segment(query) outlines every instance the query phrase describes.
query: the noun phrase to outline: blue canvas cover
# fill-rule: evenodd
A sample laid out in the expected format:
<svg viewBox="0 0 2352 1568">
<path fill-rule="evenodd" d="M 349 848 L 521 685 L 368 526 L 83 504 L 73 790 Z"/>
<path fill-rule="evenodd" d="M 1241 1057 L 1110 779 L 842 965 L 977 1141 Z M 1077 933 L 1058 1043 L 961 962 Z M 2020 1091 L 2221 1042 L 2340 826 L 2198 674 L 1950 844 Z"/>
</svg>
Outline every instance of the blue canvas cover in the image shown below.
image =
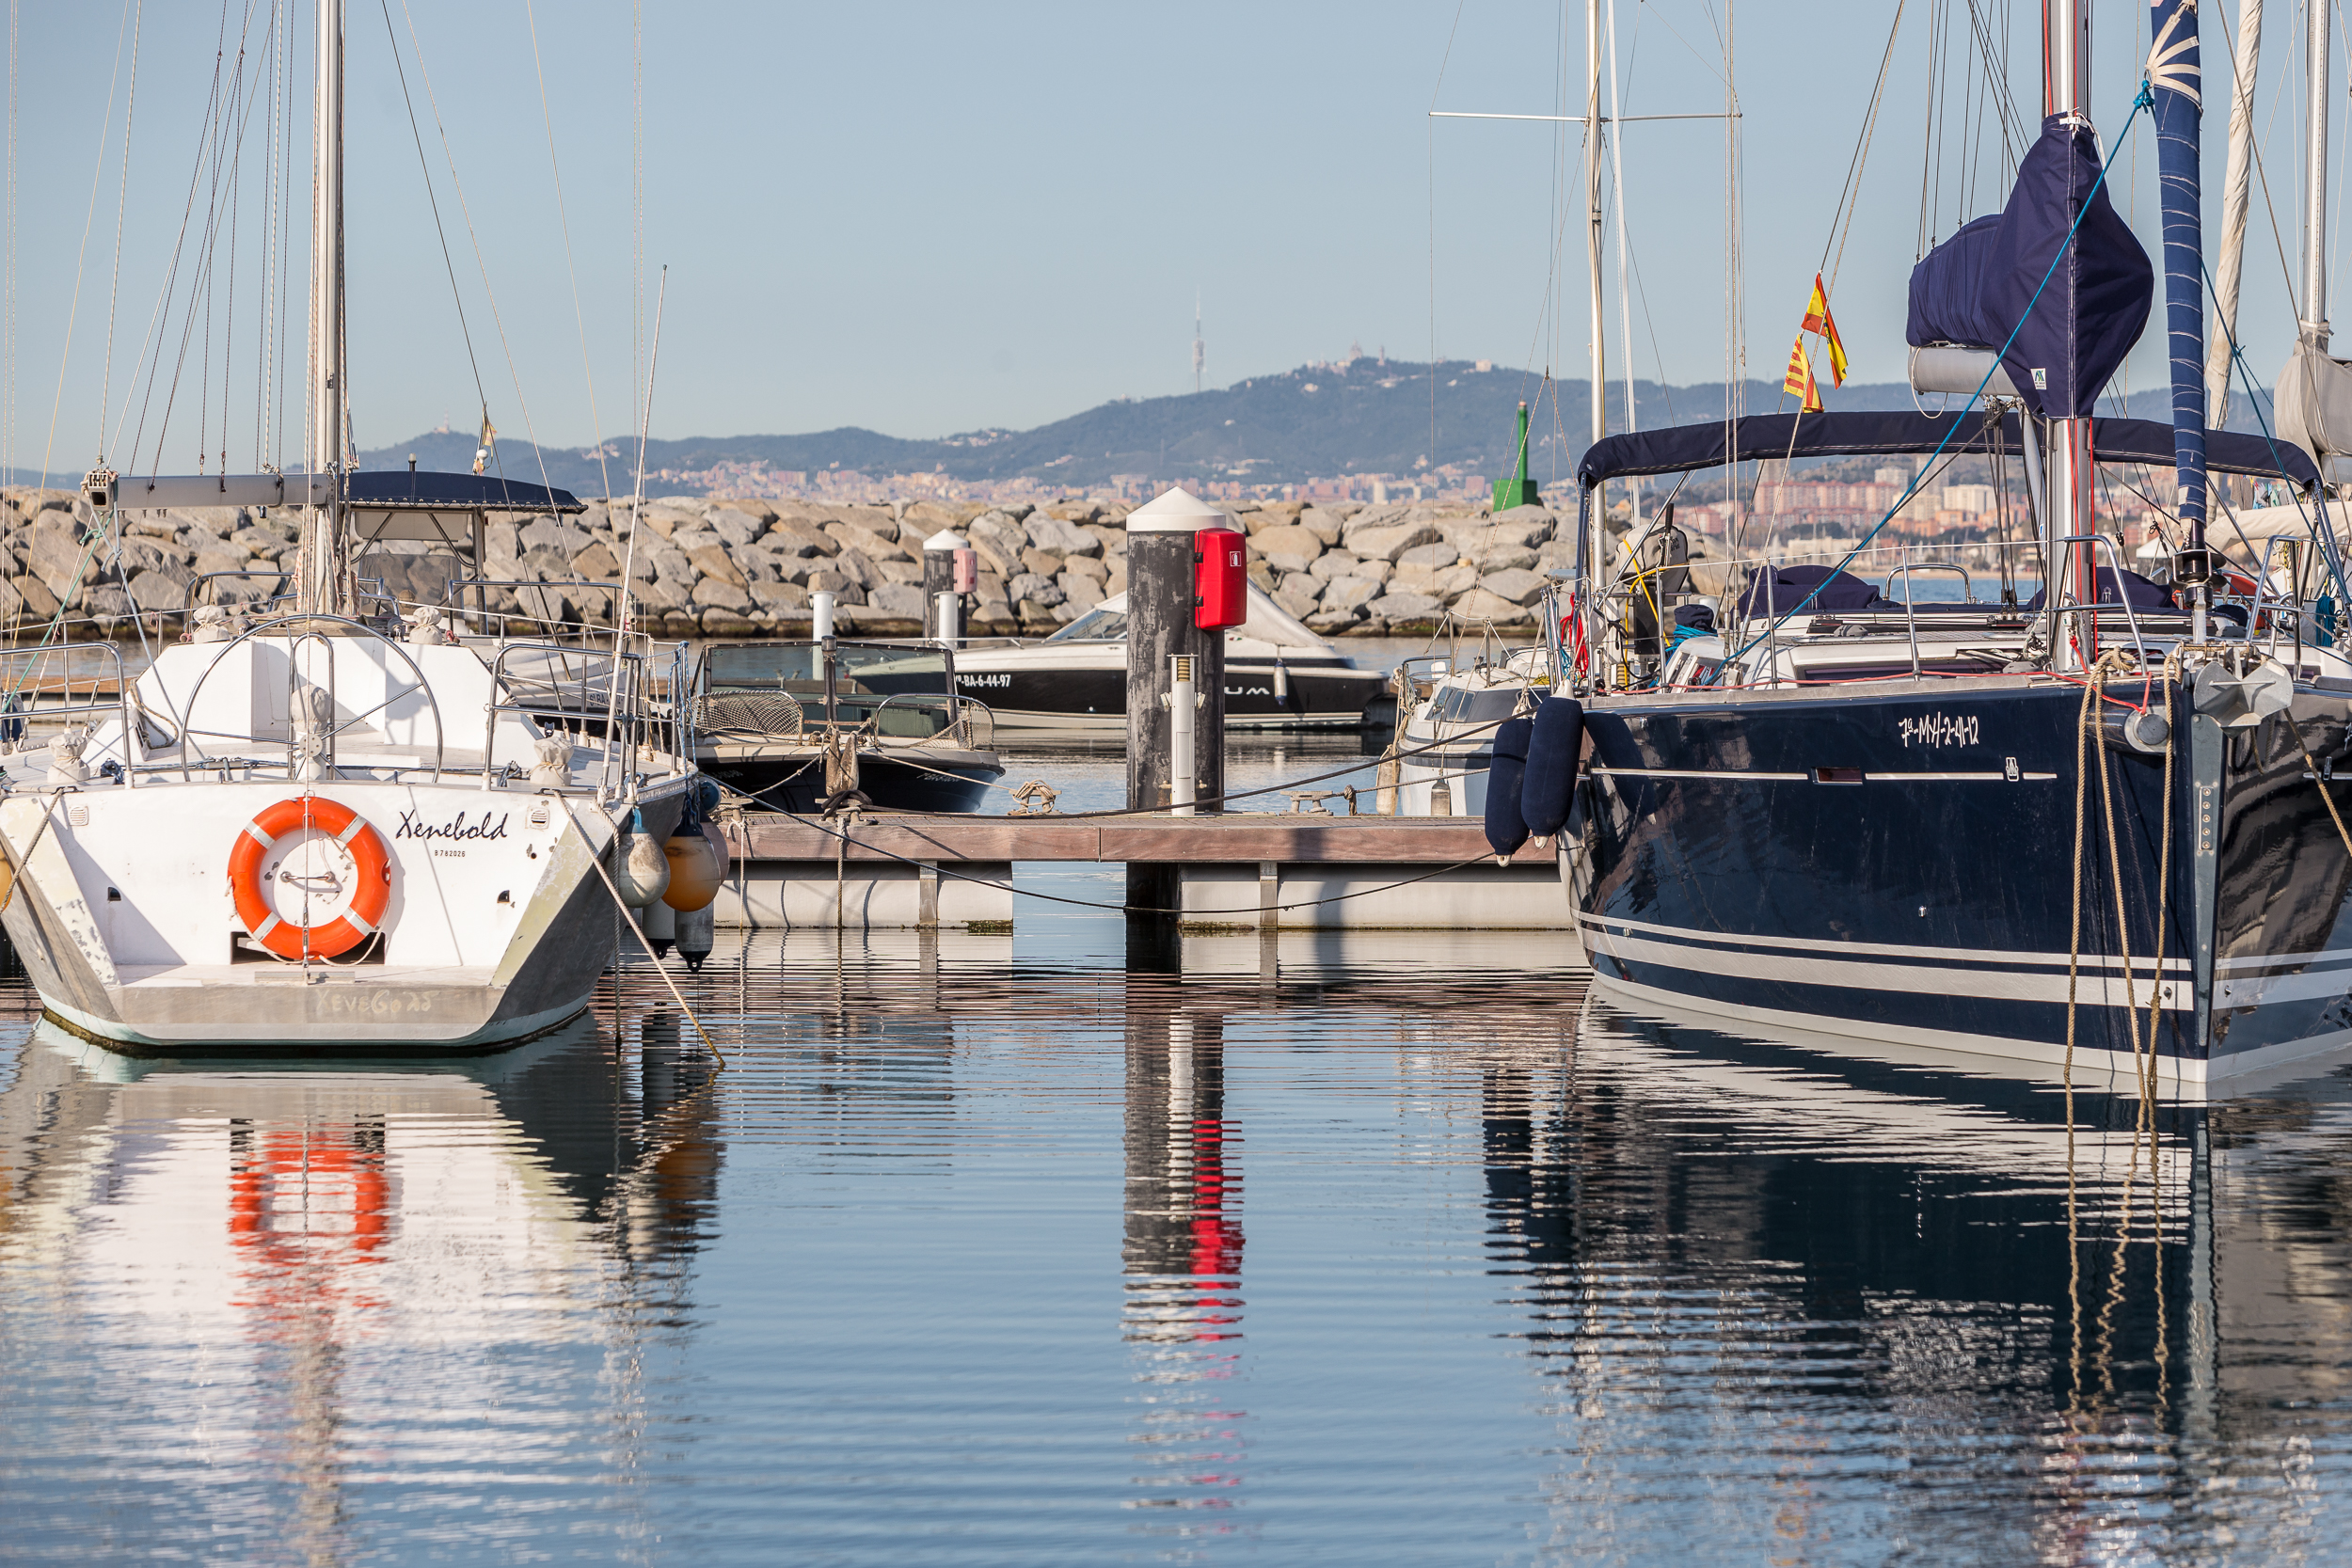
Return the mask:
<svg viewBox="0 0 2352 1568">
<path fill-rule="evenodd" d="M 2126 604 L 2134 610 L 2161 610 L 2172 608 L 2170 590 L 2139 574 L 2126 569 L 2122 572 L 2120 581 L 2115 568 L 2101 566 L 2095 572 L 2094 602 L 2105 604 Z M 2038 590 L 2023 608 L 2028 613 L 2040 611 L 2046 602 L 2044 591 Z"/>
<path fill-rule="evenodd" d="M 1586 489 L 1610 479 L 1693 471 L 1725 464 L 1727 433 L 1732 462 L 1866 455 L 1982 454 L 1994 451 L 1996 421 L 2000 447 L 2012 454 L 2022 450 L 2019 422 L 2012 414 L 1990 422 L 1986 408 L 1928 416 L 1910 409 L 1745 416 L 1727 432 L 1724 420 L 1613 435 L 1589 446 L 1579 466 L 1579 481 Z M 2211 471 L 2288 481 L 2299 487 L 2315 483 L 2318 473 L 2309 455 L 2288 439 L 2216 430 L 2207 436 L 2207 466 Z M 2175 432 L 2171 425 L 2145 420 L 2093 418 L 2093 455 L 2098 462 L 2171 466 L 2175 457 Z"/>
<path fill-rule="evenodd" d="M 1987 261 L 1979 315 L 1994 325 L 2019 323 L 2002 362 L 2028 410 L 2043 418 L 2085 418 L 2147 324 L 2153 297 L 2153 274 L 2149 257 L 2108 200 L 2093 129 L 2066 116 L 2050 116 L 2022 163 Z M 2071 246 L 2052 269 L 2078 213 L 2083 214 Z"/>
<path fill-rule="evenodd" d="M 1761 618 L 1795 610 L 1803 604 L 1808 610 L 1828 613 L 1900 607 L 1882 597 L 1872 584 L 1852 575 L 1818 564 L 1796 564 L 1780 567 L 1769 578 L 1760 573 L 1752 578 L 1740 605 L 1743 618 Z"/>
<path fill-rule="evenodd" d="M 1985 272 L 2001 218 L 1996 213 L 1971 221 L 1916 263 L 1911 276 L 1906 340 L 1915 348 L 1942 342 L 1996 350 L 2007 334 L 2007 324 L 1996 328 L 1980 318 L 1979 302 Z"/>
</svg>

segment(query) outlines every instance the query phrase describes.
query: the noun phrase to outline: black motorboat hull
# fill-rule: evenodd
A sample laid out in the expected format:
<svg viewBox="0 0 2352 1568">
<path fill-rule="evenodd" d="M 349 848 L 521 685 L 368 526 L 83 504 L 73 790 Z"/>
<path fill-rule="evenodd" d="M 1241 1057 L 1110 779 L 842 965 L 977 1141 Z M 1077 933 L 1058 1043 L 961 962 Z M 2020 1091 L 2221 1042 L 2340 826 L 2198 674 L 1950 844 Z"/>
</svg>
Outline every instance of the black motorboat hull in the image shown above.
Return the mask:
<svg viewBox="0 0 2352 1568">
<path fill-rule="evenodd" d="M 2251 1070 L 2352 1043 L 2352 862 L 2297 739 L 2322 759 L 2344 753 L 2352 701 L 2336 692 L 2299 689 L 2291 710 L 2249 729 L 2224 731 L 2172 691 L 2168 709 L 2180 721 L 2169 795 L 2164 758 L 2107 740 L 2076 766 L 2082 688 L 2065 681 L 2023 677 L 1829 695 L 1800 691 L 1595 700 L 1587 708 L 1588 768 L 1580 789 L 1576 852 L 1563 848 L 1597 985 L 1636 1004 L 1658 1003 L 1899 1046 L 1947 1048 L 2066 1066 L 2070 957 L 2081 893 L 2071 1060 L 2079 1072 L 2131 1070 L 2135 1031 L 2144 1047 L 2154 991 L 2156 1050 L 2165 1076 L 2193 1082 Z M 2153 968 L 2168 817 L 2171 831 L 2160 983 Z M 2104 744 L 2113 811 L 2113 849 L 2103 818 L 2096 759 Z"/>
<path fill-rule="evenodd" d="M 920 766 L 865 752 L 859 757 L 859 788 L 877 809 L 895 812 L 971 813 L 981 809 L 991 785 L 1005 772 L 1000 765 L 926 760 Z M 822 755 L 800 750 L 768 756 L 716 755 L 698 758 L 702 772 L 771 808 L 796 814 L 818 811 L 826 796 Z"/>
<path fill-rule="evenodd" d="M 1126 673 L 1124 662 L 1092 666 L 1065 663 L 992 668 L 986 649 L 959 655 L 956 672 L 958 692 L 986 705 L 998 724 L 1032 727 L 1126 727 Z M 1281 694 L 1278 696 L 1274 664 L 1254 662 L 1229 663 L 1224 685 L 1227 727 L 1295 727 L 1360 728 L 1367 723 L 1366 709 L 1386 697 L 1386 676 L 1346 665 L 1284 664 Z"/>
</svg>

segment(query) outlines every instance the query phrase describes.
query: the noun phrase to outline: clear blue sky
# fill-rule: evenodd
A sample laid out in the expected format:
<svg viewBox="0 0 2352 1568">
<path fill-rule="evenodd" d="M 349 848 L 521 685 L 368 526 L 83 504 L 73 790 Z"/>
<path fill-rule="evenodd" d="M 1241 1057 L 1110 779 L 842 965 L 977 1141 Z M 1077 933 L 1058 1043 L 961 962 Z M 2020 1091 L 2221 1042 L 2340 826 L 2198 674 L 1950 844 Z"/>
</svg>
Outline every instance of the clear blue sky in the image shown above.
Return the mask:
<svg viewBox="0 0 2352 1568">
<path fill-rule="evenodd" d="M 1481 0 L 1307 0 L 1155 8 L 1074 4 L 850 6 L 688 0 L 644 9 L 646 263 L 671 268 L 654 433 L 674 436 L 867 426 L 909 437 L 1045 421 L 1109 398 L 1188 391 L 1195 292 L 1203 305 L 1211 386 L 1343 354 L 1351 342 L 1415 359 L 1438 352 L 1582 375 L 1586 351 L 1574 137 L 1537 124 L 1429 121 L 1428 107 L 1551 113 L 1581 91 L 1582 6 Z M 570 445 L 630 423 L 630 7 L 609 0 L 534 0 L 598 419 L 592 410 L 524 0 L 389 0 L 489 404 L 503 434 Z M 79 277 L 52 467 L 76 470 L 95 456 L 129 60 L 114 0 L 23 8 L 16 461 L 40 464 Z M 1748 374 L 1776 376 L 1819 261 L 1895 7 L 1840 0 L 1793 7 L 1739 8 Z M 353 396 L 363 447 L 475 418 L 477 400 L 378 0 L 350 0 L 349 243 Z M 144 398 L 147 467 L 180 352 L 197 244 L 188 242 L 153 396 L 135 362 L 164 285 L 213 87 L 219 9 L 152 2 L 144 8 L 112 376 L 109 456 L 125 463 Z M 1938 233 L 1998 204 L 2007 182 L 1989 156 L 1968 179 L 1959 71 L 1946 103 L 1940 174 L 1927 161 L 1930 8 L 1912 0 L 1835 297 L 1861 380 L 1900 378 L 1903 293 L 1931 189 Z M 1718 121 L 1626 126 L 1624 163 L 1636 273 L 1632 359 L 1643 378 L 1719 380 L 1724 361 L 1724 137 Z M 246 131 L 232 327 L 226 255 L 213 280 L 209 384 L 201 309 L 180 373 L 162 467 L 193 468 L 200 413 L 217 452 L 225 385 L 232 467 L 253 461 L 266 104 Z M 1719 110 L 1723 0 L 1616 0 L 1617 55 L 1627 114 Z M 289 379 L 299 399 L 309 180 L 310 6 L 293 0 L 294 155 Z M 2293 335 L 2277 248 L 2259 203 L 2249 243 L 2244 335 L 2267 378 Z M 2094 115 L 2110 134 L 2122 122 L 2147 45 L 2145 6 L 2102 4 Z M 2294 191 L 2298 104 L 2274 90 L 2295 50 L 2293 16 L 2280 8 L 2265 43 L 2265 167 L 2280 203 Z M 2206 8 L 2208 223 L 2217 221 L 2226 118 L 2224 5 Z M 495 322 L 405 32 L 412 15 L 497 301 Z M 2122 201 L 2154 251 L 2153 150 L 2144 122 L 2123 155 Z M 2012 24 L 2017 98 L 2030 135 L 2040 98 L 2032 3 L 1987 0 Z M 262 72 L 271 0 L 252 0 L 246 76 Z M 2136 388 L 2164 373 L 2153 333 L 2129 368 Z M 212 203 L 209 165 L 197 178 L 196 228 Z"/>
</svg>

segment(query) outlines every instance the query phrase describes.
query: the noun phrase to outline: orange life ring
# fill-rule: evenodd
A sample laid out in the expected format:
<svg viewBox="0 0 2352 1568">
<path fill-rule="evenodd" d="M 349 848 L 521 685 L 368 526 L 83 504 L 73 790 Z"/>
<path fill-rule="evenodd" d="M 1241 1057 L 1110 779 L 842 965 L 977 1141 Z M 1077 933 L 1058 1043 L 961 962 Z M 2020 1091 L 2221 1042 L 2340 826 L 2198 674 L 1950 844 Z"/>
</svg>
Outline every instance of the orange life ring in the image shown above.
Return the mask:
<svg viewBox="0 0 2352 1568">
<path fill-rule="evenodd" d="M 280 800 L 263 810 L 237 835 L 227 866 L 236 912 L 253 938 L 269 951 L 283 958 L 334 958 L 351 949 L 378 929 L 389 899 L 390 861 L 381 834 L 358 814 L 329 799 L 309 796 Z M 262 892 L 262 860 L 279 837 L 307 826 L 329 833 L 350 854 L 356 865 L 356 884 L 347 909 L 334 919 L 317 927 L 295 926 L 278 917 Z"/>
</svg>

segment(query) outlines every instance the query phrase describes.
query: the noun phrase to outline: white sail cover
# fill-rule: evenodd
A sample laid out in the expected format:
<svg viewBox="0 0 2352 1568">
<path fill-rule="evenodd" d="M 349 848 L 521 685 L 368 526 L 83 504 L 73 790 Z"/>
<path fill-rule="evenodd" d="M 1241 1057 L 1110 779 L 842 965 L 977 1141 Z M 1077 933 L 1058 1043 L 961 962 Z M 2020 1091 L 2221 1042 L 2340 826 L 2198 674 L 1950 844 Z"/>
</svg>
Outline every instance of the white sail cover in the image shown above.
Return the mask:
<svg viewBox="0 0 2352 1568">
<path fill-rule="evenodd" d="M 2306 342 L 2296 345 L 2278 384 L 2275 408 L 2279 436 L 2304 449 L 2326 478 L 2333 480 L 2352 471 L 2343 460 L 2352 456 L 2352 365 L 2330 357 Z"/>
</svg>

